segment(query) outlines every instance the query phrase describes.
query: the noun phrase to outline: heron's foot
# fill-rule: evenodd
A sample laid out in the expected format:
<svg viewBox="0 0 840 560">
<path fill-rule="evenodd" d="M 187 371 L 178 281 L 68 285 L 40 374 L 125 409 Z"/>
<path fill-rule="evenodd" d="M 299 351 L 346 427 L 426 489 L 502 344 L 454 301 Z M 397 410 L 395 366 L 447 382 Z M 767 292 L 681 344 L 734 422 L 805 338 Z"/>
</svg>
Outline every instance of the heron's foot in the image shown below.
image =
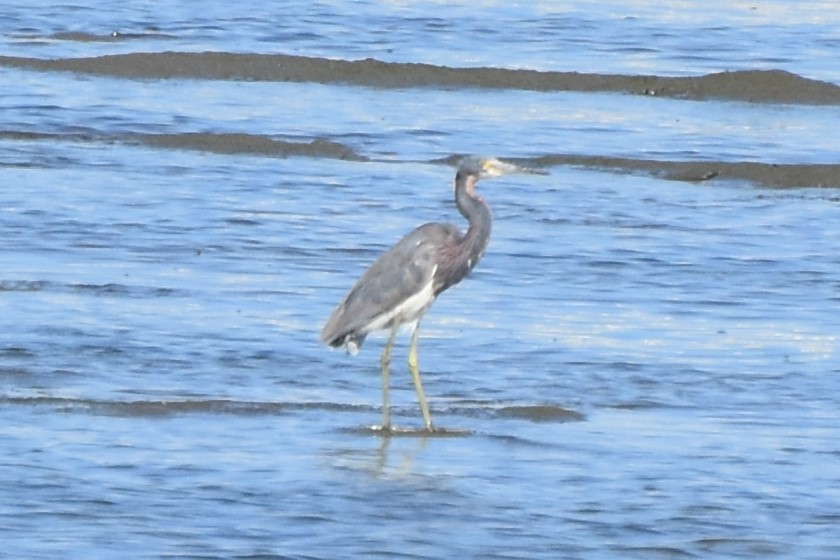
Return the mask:
<svg viewBox="0 0 840 560">
<path fill-rule="evenodd" d="M 452 437 L 467 436 L 474 433 L 468 430 L 441 428 L 435 426 L 431 426 L 412 428 L 406 428 L 396 427 L 392 425 L 374 425 L 365 429 L 365 432 L 385 438 L 398 437 L 418 437 L 422 438 L 429 437 Z"/>
<path fill-rule="evenodd" d="M 384 424 L 380 425 L 374 425 L 370 426 L 370 430 L 375 434 L 388 436 L 392 435 L 394 431 L 393 427 L 389 424 Z"/>
<path fill-rule="evenodd" d="M 419 436 L 434 435 L 438 433 L 437 428 L 430 426 L 422 428 L 401 428 L 388 424 L 386 425 L 374 425 L 370 427 L 371 432 L 384 437 L 403 436 Z"/>
</svg>

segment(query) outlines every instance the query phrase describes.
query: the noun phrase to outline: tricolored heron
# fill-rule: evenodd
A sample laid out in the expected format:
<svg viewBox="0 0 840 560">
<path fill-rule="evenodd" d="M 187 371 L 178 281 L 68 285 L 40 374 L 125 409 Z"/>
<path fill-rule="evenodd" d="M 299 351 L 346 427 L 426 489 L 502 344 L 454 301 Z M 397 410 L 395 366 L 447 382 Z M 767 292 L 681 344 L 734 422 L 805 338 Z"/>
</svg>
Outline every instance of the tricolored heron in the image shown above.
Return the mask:
<svg viewBox="0 0 840 560">
<path fill-rule="evenodd" d="M 419 371 L 417 357 L 418 326 L 423 315 L 441 292 L 458 283 L 472 270 L 484 254 L 490 236 L 492 219 L 489 207 L 475 192 L 476 183 L 481 179 L 515 172 L 544 173 L 540 171 L 524 168 L 492 158 L 469 156 L 462 160 L 455 176 L 454 189 L 456 206 L 469 223 L 468 231 L 463 235 L 455 225 L 446 223 L 427 223 L 415 229 L 387 251 L 365 272 L 329 317 L 321 333 L 321 340 L 332 347 L 342 347 L 352 354 L 357 353 L 367 335 L 372 331 L 388 329 L 390 334 L 380 359 L 383 398 L 382 413 L 382 430 L 390 431 L 389 372 L 392 348 L 398 328 L 403 324 L 410 325 L 411 337 L 408 362 L 426 430 L 434 430 Z"/>
</svg>

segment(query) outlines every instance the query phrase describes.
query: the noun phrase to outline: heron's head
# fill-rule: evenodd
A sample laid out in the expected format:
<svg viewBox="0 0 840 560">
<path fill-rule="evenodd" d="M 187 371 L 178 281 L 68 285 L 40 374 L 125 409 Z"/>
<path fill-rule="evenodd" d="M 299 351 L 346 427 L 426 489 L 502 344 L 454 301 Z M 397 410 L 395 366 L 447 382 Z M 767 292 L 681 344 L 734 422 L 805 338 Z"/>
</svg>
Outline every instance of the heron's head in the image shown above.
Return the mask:
<svg viewBox="0 0 840 560">
<path fill-rule="evenodd" d="M 458 175 L 467 176 L 474 176 L 478 179 L 497 177 L 503 175 L 511 173 L 530 173 L 545 174 L 545 171 L 527 168 L 508 163 L 492 157 L 466 156 L 461 161 L 458 170 Z"/>
</svg>

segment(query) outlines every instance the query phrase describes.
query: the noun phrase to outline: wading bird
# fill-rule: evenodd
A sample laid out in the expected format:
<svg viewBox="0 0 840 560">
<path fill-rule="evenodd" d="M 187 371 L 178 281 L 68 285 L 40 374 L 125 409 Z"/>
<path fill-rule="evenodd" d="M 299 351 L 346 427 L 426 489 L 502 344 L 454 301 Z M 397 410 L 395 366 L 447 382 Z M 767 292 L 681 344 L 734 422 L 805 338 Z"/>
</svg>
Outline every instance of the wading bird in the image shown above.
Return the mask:
<svg viewBox="0 0 840 560">
<path fill-rule="evenodd" d="M 475 192 L 476 183 L 481 179 L 515 172 L 540 173 L 544 172 L 520 167 L 491 158 L 469 156 L 462 160 L 455 176 L 454 189 L 456 207 L 469 223 L 468 231 L 463 235 L 455 225 L 446 223 L 429 223 L 416 228 L 385 253 L 365 272 L 330 316 L 321 333 L 322 341 L 332 347 L 343 347 L 351 354 L 356 354 L 369 332 L 388 329 L 390 333 L 380 359 L 383 398 L 381 430 L 390 432 L 389 373 L 392 348 L 399 327 L 406 324 L 411 328 L 411 337 L 408 361 L 426 431 L 434 430 L 417 363 L 417 345 L 420 320 L 440 293 L 461 281 L 482 258 L 490 237 L 492 217 L 489 207 Z"/>
</svg>

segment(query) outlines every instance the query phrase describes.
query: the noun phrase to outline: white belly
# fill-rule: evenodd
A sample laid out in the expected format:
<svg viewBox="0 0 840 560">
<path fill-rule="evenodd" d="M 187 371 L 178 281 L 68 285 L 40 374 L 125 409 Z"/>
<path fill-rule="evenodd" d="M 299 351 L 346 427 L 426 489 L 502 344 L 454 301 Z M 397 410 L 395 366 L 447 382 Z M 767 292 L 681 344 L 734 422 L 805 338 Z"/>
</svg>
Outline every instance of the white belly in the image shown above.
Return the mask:
<svg viewBox="0 0 840 560">
<path fill-rule="evenodd" d="M 389 328 L 395 321 L 397 324 L 416 323 L 423 314 L 431 305 L 435 298 L 433 290 L 433 280 L 430 280 L 422 289 L 406 299 L 396 307 L 374 318 L 368 325 L 365 330 L 369 332 Z"/>
</svg>

